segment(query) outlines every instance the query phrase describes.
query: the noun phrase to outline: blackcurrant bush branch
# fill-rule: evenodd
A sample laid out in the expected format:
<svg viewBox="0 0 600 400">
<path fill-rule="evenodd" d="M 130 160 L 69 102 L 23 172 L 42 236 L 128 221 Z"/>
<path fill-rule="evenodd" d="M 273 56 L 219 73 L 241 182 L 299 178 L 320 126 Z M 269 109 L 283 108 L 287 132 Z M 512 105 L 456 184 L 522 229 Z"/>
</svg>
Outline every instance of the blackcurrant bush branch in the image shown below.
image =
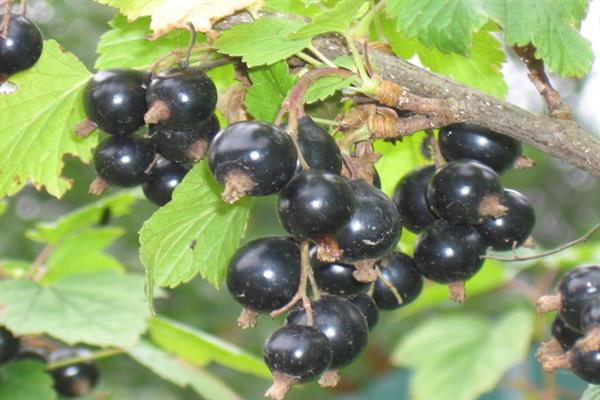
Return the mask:
<svg viewBox="0 0 600 400">
<path fill-rule="evenodd" d="M 117 348 L 112 349 L 105 349 L 89 353 L 85 355 L 74 357 L 62 359 L 58 361 L 47 364 L 47 369 L 51 370 L 59 368 L 78 363 L 119 355 L 125 352 L 125 350 Z"/>
</svg>

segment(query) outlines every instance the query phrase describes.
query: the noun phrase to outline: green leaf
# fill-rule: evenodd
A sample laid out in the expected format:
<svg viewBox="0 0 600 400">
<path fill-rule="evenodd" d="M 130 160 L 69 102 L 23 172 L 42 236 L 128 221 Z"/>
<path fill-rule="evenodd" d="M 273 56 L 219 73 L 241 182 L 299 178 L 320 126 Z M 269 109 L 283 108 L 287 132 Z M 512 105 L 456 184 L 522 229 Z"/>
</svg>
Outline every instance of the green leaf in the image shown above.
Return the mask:
<svg viewBox="0 0 600 400">
<path fill-rule="evenodd" d="M 519 308 L 507 312 L 494 323 L 485 317 L 468 314 L 441 317 L 430 319 L 408 334 L 393 353 L 393 364 L 409 367 L 415 371 L 410 383 L 411 397 L 431 400 L 440 399 L 459 399 L 463 400 L 476 399 L 482 394 L 494 388 L 508 369 L 526 358 L 533 329 L 533 312 L 527 308 Z"/>
<path fill-rule="evenodd" d="M 281 61 L 269 66 L 263 66 L 250 69 L 249 75 L 252 82 L 252 86 L 247 91 L 245 99 L 245 105 L 248 112 L 257 120 L 264 121 L 273 122 L 279 110 L 289 91 L 297 80 L 296 76 L 290 75 L 286 61 Z"/>
<path fill-rule="evenodd" d="M 133 1 L 129 0 L 95 0 L 96 2 L 110 6 L 119 9 L 120 13 L 127 16 L 130 21 L 132 21 L 142 16 L 152 15 L 153 10 L 164 0 L 137 0 Z"/>
<path fill-rule="evenodd" d="M 98 69 L 121 68 L 142 68 L 151 66 L 160 57 L 176 49 L 185 49 L 188 45 L 190 33 L 184 30 L 176 30 L 152 41 L 147 39 L 152 33 L 149 27 L 150 23 L 150 17 L 144 17 L 129 23 L 124 15 L 117 14 L 109 24 L 113 29 L 106 32 L 100 37 L 97 48 L 98 57 L 94 67 Z M 204 35 L 199 33 L 197 42 L 205 42 Z"/>
<path fill-rule="evenodd" d="M 26 260 L 6 258 L 7 259 L 0 259 L 0 275 L 4 274 L 12 278 L 17 278 L 19 279 L 25 277 L 28 270 L 32 262 Z"/>
<path fill-rule="evenodd" d="M 286 38 L 287 35 L 297 30 L 305 24 L 301 21 L 275 17 L 260 18 L 255 23 L 238 25 L 224 31 L 212 45 L 222 53 L 234 56 L 242 57 L 243 61 L 250 67 L 262 65 L 269 65 L 289 57 L 302 50 L 310 44 L 309 38 L 298 39 L 294 40 Z"/>
<path fill-rule="evenodd" d="M 135 360 L 142 365 L 146 367 L 159 376 L 181 387 L 190 387 L 197 393 L 207 399 L 236 400 L 242 398 L 216 377 L 203 369 L 196 368 L 181 359 L 168 354 L 146 341 L 141 340 L 136 346 L 128 350 L 128 354 Z"/>
<path fill-rule="evenodd" d="M 130 213 L 133 203 L 139 199 L 139 196 L 130 191 L 121 191 L 113 195 L 104 197 L 96 201 L 62 216 L 53 222 L 46 222 L 38 223 L 33 229 L 26 232 L 27 238 L 40 242 L 48 244 L 54 244 L 64 239 L 65 236 L 90 226 L 98 224 L 106 212 L 110 213 L 110 217 L 118 217 Z"/>
<path fill-rule="evenodd" d="M 29 180 L 38 190 L 44 187 L 48 193 L 56 197 L 62 196 L 71 186 L 72 182 L 61 175 L 64 163 L 62 157 L 66 154 L 78 157 L 85 162 L 89 161 L 97 141 L 96 134 L 83 140 L 73 134 L 73 129 L 76 124 L 85 118 L 81 97 L 83 87 L 90 78 L 90 74 L 85 67 L 76 57 L 62 49 L 54 40 L 44 41 L 44 48 L 41 58 L 33 67 L 9 78 L 18 87 L 15 93 L 0 96 L 0 110 L 2 110 L 2 124 L 0 124 L 0 151 L 3 155 L 0 159 L 0 198 L 18 192 Z"/>
<path fill-rule="evenodd" d="M 197 365 L 203 365 L 212 361 L 241 372 L 249 373 L 260 377 L 269 378 L 271 375 L 262 360 L 251 354 L 224 341 L 219 338 L 172 320 L 162 317 L 157 317 L 149 320 L 149 335 L 155 343 L 164 349 L 177 355 L 187 361 Z"/>
<path fill-rule="evenodd" d="M 4 200 L 0 200 L 0 217 L 4 215 L 8 208 L 8 202 Z"/>
<path fill-rule="evenodd" d="M 355 76 L 350 76 L 346 78 L 343 78 L 335 76 L 328 76 L 319 79 L 309 87 L 304 96 L 304 101 L 308 104 L 323 100 L 340 90 L 348 87 L 355 81 Z"/>
<path fill-rule="evenodd" d="M 36 361 L 26 360 L 8 363 L 0 367 L 0 399 L 5 400 L 53 400 L 58 398 L 53 388 L 53 380 L 46 370 L 46 366 L 42 363 Z"/>
<path fill-rule="evenodd" d="M 320 13 L 308 24 L 288 36 L 291 39 L 311 38 L 323 33 L 332 32 L 344 33 L 348 30 L 352 21 L 362 16 L 365 12 L 359 12 L 364 5 L 364 11 L 368 10 L 368 2 L 353 0 L 341 0 L 331 9 Z"/>
<path fill-rule="evenodd" d="M 0 315 L 0 324 L 5 325 L 16 334 L 46 334 L 70 344 L 81 342 L 92 345 L 125 347 L 133 345 L 145 329 L 148 312 L 143 293 L 143 278 L 136 275 L 123 275 L 112 272 L 93 273 L 68 276 L 47 287 L 27 280 L 8 280 L 0 281 L 0 307 L 3 311 Z"/>
<path fill-rule="evenodd" d="M 579 400 L 600 400 L 600 386 L 598 385 L 589 385 L 588 387 L 582 395 L 581 399 Z"/>
<path fill-rule="evenodd" d="M 317 14 L 321 11 L 319 7 L 314 5 L 321 0 L 265 0 L 264 9 L 270 11 L 274 11 L 282 13 L 303 15 L 306 16 L 313 16 Z"/>
<path fill-rule="evenodd" d="M 211 177 L 205 160 L 195 166 L 175 189 L 172 200 L 153 214 L 151 218 L 145 222 L 140 232 L 140 258 L 146 268 L 147 280 L 147 289 L 150 293 L 155 284 L 161 287 L 174 287 L 193 278 L 198 272 L 213 285 L 217 287 L 224 281 L 229 260 L 235 252 L 244 233 L 253 201 L 248 198 L 240 200 L 234 205 L 227 204 L 221 198 L 222 187 Z M 152 297 L 149 292 L 149 302 Z"/>
</svg>

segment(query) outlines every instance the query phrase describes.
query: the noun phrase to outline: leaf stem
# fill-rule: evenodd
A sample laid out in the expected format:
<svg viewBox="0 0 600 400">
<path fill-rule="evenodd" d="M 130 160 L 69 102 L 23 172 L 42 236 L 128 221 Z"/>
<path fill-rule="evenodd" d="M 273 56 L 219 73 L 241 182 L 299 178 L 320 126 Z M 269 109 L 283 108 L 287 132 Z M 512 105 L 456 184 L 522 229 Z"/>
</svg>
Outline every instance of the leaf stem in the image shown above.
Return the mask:
<svg viewBox="0 0 600 400">
<path fill-rule="evenodd" d="M 317 67 L 323 64 L 322 62 L 309 55 L 302 51 L 299 52 L 294 55 L 307 63 Z"/>
<path fill-rule="evenodd" d="M 364 84 L 370 80 L 370 79 L 366 72 L 364 64 L 356 46 L 352 37 L 348 34 L 344 34 L 355 63 L 360 77 Z"/>
<path fill-rule="evenodd" d="M 319 124 L 336 127 L 341 125 L 338 121 L 327 119 L 320 118 L 316 117 L 311 117 L 311 119 L 315 122 Z"/>
<path fill-rule="evenodd" d="M 93 360 L 123 354 L 125 350 L 117 348 L 112 349 L 107 349 L 94 352 L 81 356 L 62 359 L 52 363 L 47 364 L 47 368 L 50 370 L 59 368 L 74 364 Z"/>
<path fill-rule="evenodd" d="M 40 252 L 36 257 L 32 263 L 27 273 L 26 277 L 31 280 L 35 282 L 39 281 L 47 271 L 47 270 L 44 264 L 45 262 L 52 253 L 54 249 L 51 245 L 46 245 Z"/>
<path fill-rule="evenodd" d="M 311 43 L 308 47 L 309 50 L 324 64 L 332 68 L 337 68 L 337 66 L 327 57 L 315 46 Z"/>
</svg>

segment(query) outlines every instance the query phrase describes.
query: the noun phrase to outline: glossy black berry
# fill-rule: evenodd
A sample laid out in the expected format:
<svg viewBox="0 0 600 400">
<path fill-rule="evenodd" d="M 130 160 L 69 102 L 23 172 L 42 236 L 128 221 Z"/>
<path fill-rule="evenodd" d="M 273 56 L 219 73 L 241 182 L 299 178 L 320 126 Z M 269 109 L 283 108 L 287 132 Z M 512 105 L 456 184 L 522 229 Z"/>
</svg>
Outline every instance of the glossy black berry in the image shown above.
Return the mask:
<svg viewBox="0 0 600 400">
<path fill-rule="evenodd" d="M 56 390 L 60 395 L 68 397 L 77 397 L 89 394 L 99 381 L 99 372 L 94 362 L 81 362 L 50 370 L 54 381 L 54 386 Z M 51 354 L 49 358 L 49 362 L 56 362 L 63 359 L 87 355 L 90 352 L 86 349 L 80 349 L 74 348 L 72 349 L 62 349 Z"/>
<path fill-rule="evenodd" d="M 252 195 L 266 195 L 275 193 L 282 189 L 294 175 L 297 161 L 297 154 L 295 146 L 287 134 L 280 129 L 270 124 L 254 121 L 245 121 L 232 124 L 223 129 L 214 139 L 209 149 L 208 156 L 209 167 L 215 179 L 225 186 L 225 190 Z"/>
<path fill-rule="evenodd" d="M 395 189 L 393 196 L 393 200 L 397 208 L 402 226 L 411 231 L 417 233 L 421 231 L 437 219 L 436 215 L 432 212 L 427 201 L 427 187 L 429 182 L 435 171 L 435 166 L 427 166 L 415 170 L 407 174 L 400 180 Z"/>
<path fill-rule="evenodd" d="M 395 204 L 384 193 L 362 180 L 350 181 L 350 186 L 354 195 L 354 209 L 349 220 L 338 232 L 335 237 L 338 245 L 343 252 L 343 260 L 350 261 L 382 257 L 394 249 L 401 236 L 401 226 Z"/>
<path fill-rule="evenodd" d="M 423 287 L 423 278 L 417 269 L 413 259 L 404 253 L 394 252 L 379 261 L 375 265 L 382 275 L 376 279 L 374 285 L 373 298 L 380 309 L 385 310 L 392 310 L 407 305 L 416 299 L 421 292 Z M 401 304 L 389 286 L 394 287 L 402 300 Z"/>
<path fill-rule="evenodd" d="M 509 189 L 504 189 L 501 200 L 501 204 L 509 209 L 506 214 L 498 218 L 490 218 L 476 227 L 487 246 L 495 250 L 500 251 L 510 250 L 523 244 L 529 237 L 535 225 L 535 215 L 533 206 L 525 196 L 515 190 Z"/>
<path fill-rule="evenodd" d="M 353 196 L 350 186 L 345 178 L 331 172 L 308 170 L 294 176 L 282 190 L 279 195 L 277 211 L 279 219 L 286 231 L 295 236 L 302 238 L 313 238 L 334 233 L 348 221 L 353 210 Z"/>
<path fill-rule="evenodd" d="M 591 331 L 592 329 L 596 329 L 600 327 L 600 295 L 595 301 L 592 301 L 583 309 L 581 319 L 581 327 L 583 332 L 587 333 Z"/>
<path fill-rule="evenodd" d="M 459 225 L 452 225 L 444 221 L 437 221 L 431 225 L 420 235 L 415 244 L 414 257 L 416 267 L 426 278 L 441 283 L 448 283 L 468 280 L 480 270 L 484 260 L 480 257 L 485 254 L 485 244 L 474 227 Z"/>
<path fill-rule="evenodd" d="M 212 114 L 209 119 L 200 123 L 193 130 L 181 131 L 173 130 L 159 124 L 154 124 L 149 127 L 149 133 L 157 151 L 166 159 L 175 162 L 181 163 L 190 161 L 194 162 L 202 158 L 205 154 L 212 140 L 220 130 L 219 122 L 216 116 Z"/>
<path fill-rule="evenodd" d="M 489 214 L 488 208 L 498 203 L 502 192 L 502 188 L 499 177 L 492 169 L 478 162 L 464 160 L 450 162 L 434 173 L 428 185 L 427 200 L 432 210 L 441 218 L 449 222 L 457 224 L 475 224 L 482 223 Z"/>
<path fill-rule="evenodd" d="M 504 171 L 512 166 L 515 160 L 521 155 L 522 149 L 521 143 L 509 137 L 476 125 L 458 123 L 441 128 L 439 134 L 439 144 L 441 152 L 445 159 L 449 161 L 465 159 L 470 159 L 478 161 L 490 167 L 499 173 Z"/>
<path fill-rule="evenodd" d="M 600 384 L 600 351 L 595 351 L 585 352 L 574 346 L 570 353 L 571 368 L 572 372 L 587 382 L 593 384 Z"/>
<path fill-rule="evenodd" d="M 335 370 L 347 365 L 357 358 L 367 345 L 368 335 L 368 326 L 365 318 L 359 309 L 343 298 L 329 295 L 313 302 L 312 306 L 313 312 L 314 326 L 327 336 L 330 342 L 333 356 L 330 369 Z M 307 325 L 305 309 L 300 306 L 292 310 L 288 315 L 286 321 L 286 325 Z"/>
<path fill-rule="evenodd" d="M 107 70 L 96 73 L 86 85 L 84 93 L 84 108 L 88 119 L 97 124 L 99 128 L 110 134 L 117 135 L 129 135 L 144 125 L 144 115 L 147 110 L 146 100 L 147 76 L 143 72 L 134 70 Z"/>
<path fill-rule="evenodd" d="M 361 293 L 362 294 L 353 295 L 348 297 L 348 300 L 361 311 L 367 322 L 369 330 L 372 330 L 377 323 L 379 319 L 379 309 L 373 298 L 367 294 Z"/>
<path fill-rule="evenodd" d="M 27 17 L 15 14 L 11 14 L 6 38 L 0 35 L 0 74 L 4 74 L 8 75 L 28 69 L 36 63 L 41 56 L 43 45 L 43 37 L 38 27 Z M 0 15 L 1 21 L 5 15 Z"/>
<path fill-rule="evenodd" d="M 334 262 L 330 263 L 322 262 L 316 257 L 316 247 L 312 247 L 310 254 L 310 259 L 316 283 L 320 290 L 328 293 L 343 296 L 347 296 L 365 292 L 369 287 L 369 283 L 357 281 L 352 275 L 356 269 L 353 265 L 340 262 Z"/>
<path fill-rule="evenodd" d="M 298 144 L 301 152 L 305 160 L 311 169 L 331 172 L 336 174 L 340 174 L 342 167 L 342 158 L 340 150 L 332 136 L 324 129 L 318 125 L 308 116 L 304 116 L 298 119 Z"/>
<path fill-rule="evenodd" d="M 560 344 L 564 351 L 567 351 L 572 348 L 576 341 L 582 337 L 582 334 L 578 332 L 573 330 L 565 324 L 565 322 L 557 315 L 552 325 L 551 330 L 552 335 Z"/>
<path fill-rule="evenodd" d="M 148 176 L 145 172 L 150 166 L 154 158 L 154 150 L 152 145 L 148 140 L 134 137 L 127 136 L 125 137 L 112 137 L 107 139 L 98 145 L 94 154 L 94 165 L 98 176 L 110 184 L 115 186 L 128 187 L 136 186 L 145 182 Z"/>
<path fill-rule="evenodd" d="M 172 194 L 175 188 L 183 179 L 190 169 L 184 164 L 179 164 L 164 160 L 161 160 L 152 167 L 147 180 L 143 186 L 143 191 L 146 198 L 158 206 L 163 206 L 171 200 Z"/>
<path fill-rule="evenodd" d="M 558 291 L 561 297 L 561 307 L 559 313 L 564 322 L 574 330 L 581 331 L 581 321 L 582 313 L 586 306 L 592 302 L 597 301 L 600 295 L 600 266 L 596 265 L 578 267 L 568 272 L 562 279 L 559 285 Z"/>
<path fill-rule="evenodd" d="M 215 109 L 217 101 L 217 90 L 212 80 L 201 71 L 193 69 L 171 71 L 152 80 L 148 89 L 146 98 L 149 108 L 160 106 L 167 108 L 166 114 L 161 114 L 157 122 L 171 129 L 178 130 L 188 130 L 193 129 L 202 121 L 207 120 Z"/>
<path fill-rule="evenodd" d="M 0 327 L 0 364 L 4 363 L 14 358 L 19 349 L 20 345 L 19 340 L 8 330 L 6 328 Z"/>
<path fill-rule="evenodd" d="M 330 366 L 332 359 L 332 350 L 328 338 L 319 330 L 311 326 L 299 325 L 288 325 L 277 330 L 267 339 L 263 351 L 263 355 L 266 365 L 273 374 L 284 374 L 294 378 L 296 383 L 306 382 L 319 376 Z"/>
<path fill-rule="evenodd" d="M 299 246 L 292 238 L 280 237 L 268 237 L 251 241 L 239 249 L 229 263 L 226 281 L 228 290 L 235 300 L 247 309 L 258 312 L 269 312 L 284 306 L 291 300 L 297 291 L 300 281 L 300 251 Z"/>
</svg>

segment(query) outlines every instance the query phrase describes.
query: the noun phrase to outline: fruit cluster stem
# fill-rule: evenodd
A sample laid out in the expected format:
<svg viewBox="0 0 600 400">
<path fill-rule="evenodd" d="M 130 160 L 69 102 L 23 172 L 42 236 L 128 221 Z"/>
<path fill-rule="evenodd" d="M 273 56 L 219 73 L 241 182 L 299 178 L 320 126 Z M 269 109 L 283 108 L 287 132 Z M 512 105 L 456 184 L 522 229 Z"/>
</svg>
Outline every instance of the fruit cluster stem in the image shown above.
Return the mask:
<svg viewBox="0 0 600 400">
<path fill-rule="evenodd" d="M 89 361 L 97 359 L 104 358 L 121 354 L 125 352 L 125 350 L 117 348 L 112 349 L 106 349 L 98 351 L 85 355 L 81 356 L 62 359 L 58 361 L 48 364 L 47 367 L 50 371 L 51 370 L 74 364 Z"/>
</svg>

